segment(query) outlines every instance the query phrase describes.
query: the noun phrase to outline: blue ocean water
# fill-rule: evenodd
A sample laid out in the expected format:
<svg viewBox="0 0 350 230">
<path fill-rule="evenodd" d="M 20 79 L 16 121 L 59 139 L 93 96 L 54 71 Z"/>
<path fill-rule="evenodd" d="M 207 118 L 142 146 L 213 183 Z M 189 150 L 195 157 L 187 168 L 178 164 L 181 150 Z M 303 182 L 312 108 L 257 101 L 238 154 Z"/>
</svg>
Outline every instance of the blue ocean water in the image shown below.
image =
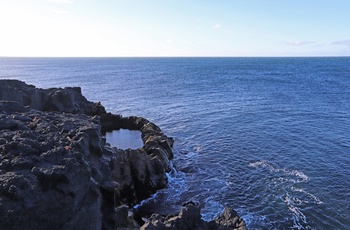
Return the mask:
<svg viewBox="0 0 350 230">
<path fill-rule="evenodd" d="M 226 206 L 236 209 L 251 229 L 350 229 L 350 57 L 335 58 L 0 58 L 0 79 L 19 79 L 42 88 L 72 86 L 81 86 L 83 94 L 91 101 L 101 101 L 108 111 L 126 116 L 135 115 L 144 117 L 158 124 L 167 135 L 175 138 L 173 170 L 169 175 L 169 186 L 138 207 L 161 212 L 177 210 L 180 205 L 189 200 L 199 201 L 203 207 L 202 214 L 205 219 L 211 219 Z"/>
</svg>

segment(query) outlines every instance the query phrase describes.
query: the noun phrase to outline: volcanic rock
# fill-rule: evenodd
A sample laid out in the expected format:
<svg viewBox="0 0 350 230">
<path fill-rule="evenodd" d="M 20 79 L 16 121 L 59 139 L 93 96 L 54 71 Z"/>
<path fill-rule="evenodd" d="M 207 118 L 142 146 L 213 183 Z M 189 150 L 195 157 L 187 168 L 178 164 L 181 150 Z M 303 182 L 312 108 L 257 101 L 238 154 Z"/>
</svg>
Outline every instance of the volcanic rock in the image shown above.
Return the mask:
<svg viewBox="0 0 350 230">
<path fill-rule="evenodd" d="M 100 229 L 139 228 L 132 219 L 129 208 L 149 197 L 158 190 L 166 187 L 167 183 L 166 173 L 170 171 L 171 166 L 173 139 L 166 136 L 158 126 L 142 117 L 128 117 L 107 113 L 101 104 L 87 101 L 78 87 L 40 89 L 16 80 L 0 80 L 0 229 Z M 172 229 L 190 229 L 194 226 L 224 226 L 228 227 L 239 226 L 243 226 L 234 211 L 227 211 L 214 222 L 207 224 L 201 220 L 198 206 L 186 206 L 179 215 L 163 219 L 150 218 L 148 228 L 160 226 Z M 121 128 L 141 131 L 144 144 L 143 148 L 123 150 L 109 145 L 103 136 L 105 132 Z"/>
<path fill-rule="evenodd" d="M 72 113 L 77 114 L 100 115 L 106 113 L 105 109 L 100 103 L 96 103 L 90 102 L 81 94 L 81 87 L 52 88 L 48 89 L 39 89 L 32 85 L 27 85 L 26 83 L 16 80 L 1 80 L 0 93 L 0 99 L 4 101 L 15 101 L 24 106 L 27 106 L 37 110 L 44 111 L 52 111 Z"/>
<path fill-rule="evenodd" d="M 236 212 L 229 208 L 225 208 L 225 210 L 220 216 L 215 219 L 215 221 L 207 222 L 201 219 L 200 209 L 198 205 L 192 202 L 189 202 L 181 209 L 178 215 L 170 215 L 165 217 L 158 214 L 153 214 L 141 228 L 143 230 L 160 230 L 164 229 L 181 230 L 227 230 L 231 229 L 238 230 L 245 230 L 247 229 L 244 221 L 240 218 Z"/>
</svg>

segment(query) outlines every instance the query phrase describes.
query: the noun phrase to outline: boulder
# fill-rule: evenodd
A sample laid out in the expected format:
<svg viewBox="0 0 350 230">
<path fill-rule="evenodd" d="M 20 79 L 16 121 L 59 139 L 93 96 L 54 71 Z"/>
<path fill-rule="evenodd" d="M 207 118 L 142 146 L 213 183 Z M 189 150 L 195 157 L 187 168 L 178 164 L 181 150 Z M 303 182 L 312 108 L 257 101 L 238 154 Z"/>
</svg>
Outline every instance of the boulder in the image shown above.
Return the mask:
<svg viewBox="0 0 350 230">
<path fill-rule="evenodd" d="M 215 222 L 218 226 L 218 229 L 221 230 L 229 229 L 242 230 L 246 230 L 247 228 L 245 223 L 243 219 L 239 217 L 238 213 L 230 208 L 227 207 L 223 210 L 225 211 L 216 218 L 215 217 Z"/>
</svg>

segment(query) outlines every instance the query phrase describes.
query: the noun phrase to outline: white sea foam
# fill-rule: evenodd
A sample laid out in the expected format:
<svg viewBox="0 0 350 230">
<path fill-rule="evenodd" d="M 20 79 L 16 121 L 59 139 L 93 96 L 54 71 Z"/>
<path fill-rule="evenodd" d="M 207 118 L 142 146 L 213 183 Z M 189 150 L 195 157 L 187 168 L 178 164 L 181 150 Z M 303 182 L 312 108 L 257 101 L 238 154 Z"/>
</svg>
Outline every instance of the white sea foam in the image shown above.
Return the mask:
<svg viewBox="0 0 350 230">
<path fill-rule="evenodd" d="M 294 226 L 293 227 L 297 229 L 304 229 L 303 225 L 300 222 L 300 221 L 304 223 L 305 225 L 307 222 L 306 217 L 303 212 L 300 211 L 300 209 L 293 205 L 291 205 L 287 208 L 293 213 L 294 218 L 293 219 Z"/>
<path fill-rule="evenodd" d="M 265 168 L 272 172 L 276 175 L 268 182 L 272 183 L 275 188 L 281 188 L 285 191 L 289 191 L 284 195 L 282 199 L 285 204 L 292 215 L 293 223 L 293 228 L 298 229 L 304 229 L 305 224 L 307 224 L 307 220 L 305 214 L 301 211 L 300 206 L 303 203 L 310 203 L 310 201 L 305 200 L 305 195 L 311 199 L 313 204 L 314 203 L 318 204 L 323 203 L 316 196 L 302 189 L 297 188 L 292 185 L 300 183 L 309 181 L 309 177 L 301 171 L 297 170 L 291 170 L 287 168 L 280 168 L 276 166 L 269 162 L 263 161 L 259 161 L 255 162 L 252 162 L 248 165 L 253 168 Z M 304 196 L 298 196 L 298 193 L 302 193 Z"/>
<path fill-rule="evenodd" d="M 306 224 L 307 223 L 307 219 L 305 215 L 295 204 L 293 200 L 287 192 L 284 198 L 284 202 L 285 202 L 287 206 L 289 211 L 292 213 L 293 217 L 293 224 L 294 224 L 293 228 L 298 229 L 304 229 L 302 223 Z"/>
<path fill-rule="evenodd" d="M 302 172 L 297 170 L 294 170 L 290 171 L 285 169 L 283 170 L 286 174 L 296 176 L 300 178 L 301 180 L 302 181 L 298 180 L 297 182 L 305 182 L 309 180 L 309 177 Z"/>
<path fill-rule="evenodd" d="M 221 214 L 224 209 L 224 206 L 218 202 L 214 200 L 213 201 L 213 197 L 208 197 L 205 201 L 205 207 L 201 210 L 202 218 L 202 219 L 206 221 L 210 221 L 217 217 L 220 213 Z"/>
<path fill-rule="evenodd" d="M 138 204 L 133 207 L 135 209 L 136 209 L 141 206 L 142 206 L 152 200 L 156 199 L 156 196 L 157 198 L 159 192 L 156 192 L 156 193 L 152 195 L 152 196 L 147 199 L 143 200 Z"/>
<path fill-rule="evenodd" d="M 262 227 L 263 225 L 265 226 L 268 221 L 267 217 L 265 216 L 261 216 L 255 213 L 253 213 L 249 211 L 241 209 L 236 209 L 236 210 L 240 215 L 240 216 L 245 222 L 248 227 L 253 223 L 259 223 Z"/>
<path fill-rule="evenodd" d="M 253 168 L 264 167 L 268 168 L 270 171 L 274 172 L 278 172 L 281 170 L 277 168 L 275 168 L 272 164 L 265 162 L 267 161 L 256 161 L 258 162 L 253 162 L 249 163 L 249 166 Z"/>
<path fill-rule="evenodd" d="M 201 145 L 195 145 L 194 147 L 194 151 L 197 152 L 201 152 L 203 149 Z"/>
<path fill-rule="evenodd" d="M 166 173 L 166 175 L 168 179 L 168 184 L 166 189 L 165 190 L 161 190 L 161 192 L 172 194 L 171 196 L 167 196 L 167 201 L 171 203 L 175 203 L 179 201 L 182 194 L 188 190 L 185 180 L 185 174 L 182 172 L 178 172 L 175 167 L 174 168 L 172 162 L 170 166 L 171 167 L 171 171 L 170 173 Z"/>
<path fill-rule="evenodd" d="M 272 163 L 269 163 L 265 161 L 256 161 L 258 162 L 253 162 L 249 163 L 249 167 L 255 168 L 262 167 L 269 169 L 272 172 L 278 173 L 282 172 L 281 178 L 277 178 L 274 180 L 286 181 L 290 181 L 295 183 L 306 182 L 309 180 L 309 177 L 302 172 L 303 171 L 294 170 L 290 170 L 286 168 L 279 168 L 276 166 L 272 165 Z M 298 179 L 292 178 L 287 178 L 284 176 L 294 176 Z"/>
<path fill-rule="evenodd" d="M 164 196 L 164 194 L 171 194 L 171 196 L 166 196 L 165 202 L 169 203 L 170 206 L 177 203 L 180 199 L 182 194 L 188 190 L 187 186 L 184 179 L 185 175 L 183 172 L 178 172 L 173 166 L 172 161 L 170 164 L 171 171 L 169 173 L 165 173 L 168 179 L 168 183 L 167 188 L 158 191 L 149 198 L 141 201 L 140 203 L 134 206 L 135 209 L 146 204 L 150 202 L 153 202 L 158 199 L 162 199 L 163 198 L 159 198 Z"/>
<path fill-rule="evenodd" d="M 323 204 L 323 202 L 316 196 L 315 195 L 308 192 L 303 189 L 299 188 L 295 188 L 293 185 L 291 188 L 292 192 L 293 191 L 299 192 L 304 194 L 312 199 L 313 201 L 310 202 L 310 201 L 301 200 L 301 202 L 306 203 L 310 203 Z"/>
</svg>

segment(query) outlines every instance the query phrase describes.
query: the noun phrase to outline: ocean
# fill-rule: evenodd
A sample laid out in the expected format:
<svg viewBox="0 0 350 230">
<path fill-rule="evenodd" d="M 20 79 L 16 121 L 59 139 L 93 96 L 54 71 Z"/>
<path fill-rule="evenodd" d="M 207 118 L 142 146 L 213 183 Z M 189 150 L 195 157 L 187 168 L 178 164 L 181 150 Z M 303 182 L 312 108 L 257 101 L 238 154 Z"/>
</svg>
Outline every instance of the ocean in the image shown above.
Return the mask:
<svg viewBox="0 0 350 230">
<path fill-rule="evenodd" d="M 79 86 L 88 100 L 101 102 L 109 112 L 125 116 L 134 115 L 144 117 L 158 125 L 169 136 L 175 138 L 173 170 L 169 175 L 169 186 L 134 208 L 163 212 L 176 211 L 184 202 L 191 200 L 201 204 L 203 219 L 210 220 L 228 206 L 236 210 L 246 222 L 249 229 L 350 229 L 350 57 L 304 58 L 0 58 L 0 79 L 18 79 L 41 88 Z"/>
</svg>

